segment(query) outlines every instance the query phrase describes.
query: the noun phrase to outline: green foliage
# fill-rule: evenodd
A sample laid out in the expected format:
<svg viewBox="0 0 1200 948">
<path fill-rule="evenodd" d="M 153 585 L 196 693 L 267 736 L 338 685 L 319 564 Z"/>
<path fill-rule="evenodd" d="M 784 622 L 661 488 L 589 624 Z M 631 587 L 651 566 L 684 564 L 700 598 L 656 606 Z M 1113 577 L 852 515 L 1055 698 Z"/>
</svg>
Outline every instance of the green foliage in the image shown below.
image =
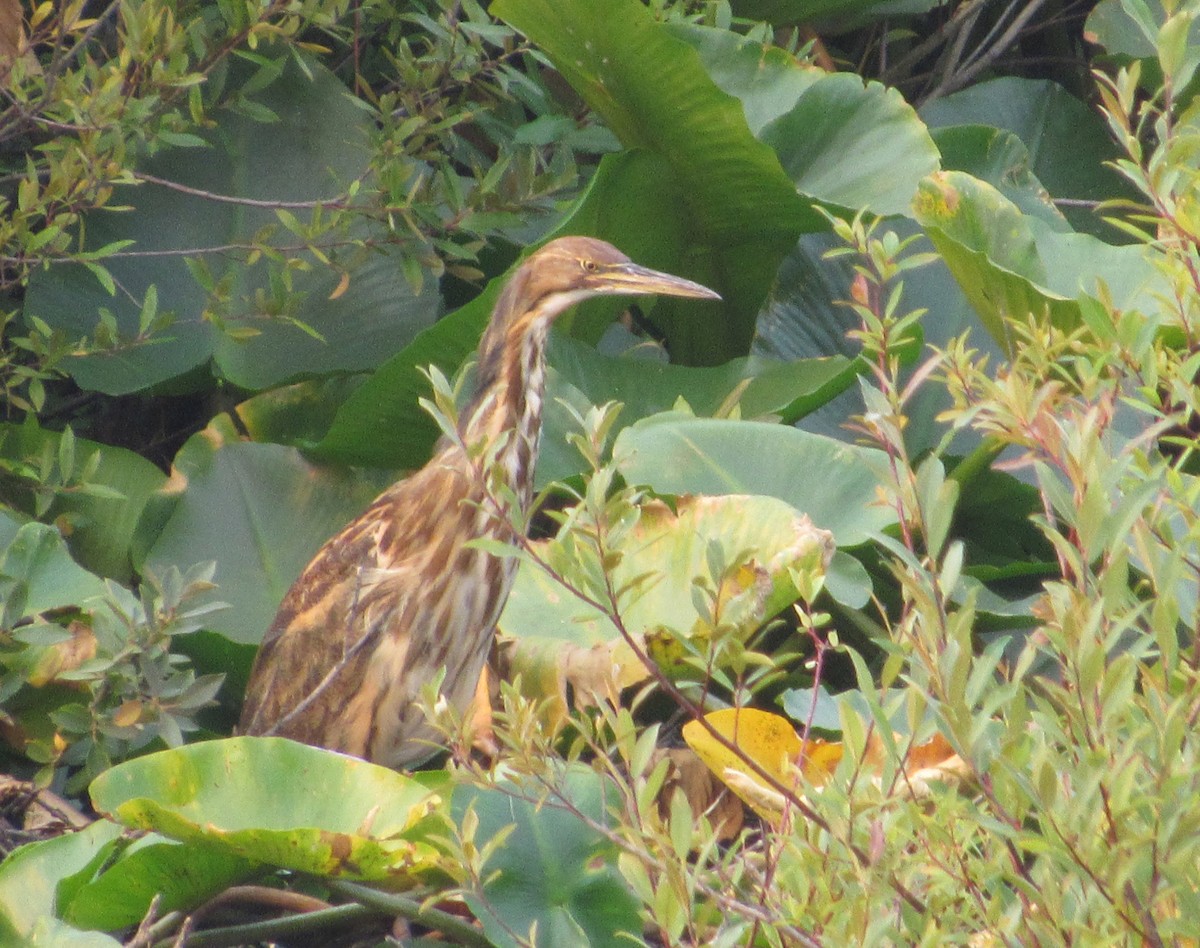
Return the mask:
<svg viewBox="0 0 1200 948">
<path fill-rule="evenodd" d="M 1194 6 L 1104 0 L 1085 24 L 1106 55 L 1089 61 L 1078 35 L 1030 5 L 759 3 L 426 0 L 176 3 L 36 6 L 19 49 L 0 51 L 7 105 L 0 112 L 0 374 L 7 415 L 0 443 L 0 706 L 12 767 L 75 797 L 88 785 L 100 820 L 87 831 L 22 848 L 0 867 L 0 939 L 67 944 L 175 941 L 185 915 L 230 886 L 253 880 L 337 903 L 305 915 L 214 932 L 228 944 L 405 918 L 458 944 L 1191 944 L 1198 894 L 1200 506 L 1195 443 L 1198 301 Z M 610 330 L 620 301 L 597 301 L 559 323 L 539 482 L 555 536 L 493 551 L 520 558 L 520 579 L 504 617 L 494 766 L 468 758 L 470 724 L 434 709 L 455 751 L 448 770 L 409 777 L 273 738 L 185 742 L 208 725 L 222 737 L 246 663 L 283 593 L 319 544 L 401 470 L 422 465 L 470 376 L 458 374 L 522 249 L 567 232 L 601 236 L 643 263 L 714 285 L 719 308 L 662 300 Z M 762 767 L 747 735 L 704 732 L 735 766 L 711 775 L 676 745 L 681 723 L 747 705 L 786 711 L 787 752 Z M 739 830 L 712 789 L 728 784 L 766 816 Z M 799 551 L 794 507 L 833 537 Z M 949 748 L 931 768 L 923 748 Z"/>
<path fill-rule="evenodd" d="M 158 741 L 172 747 L 183 743 L 185 733 L 197 731 L 196 713 L 211 705 L 224 677 L 219 674 L 197 676 L 181 656 L 170 651 L 174 639 L 202 629 L 209 614 L 224 604 L 194 601 L 212 589 L 212 565 L 181 574 L 173 568 L 143 583 L 139 597 L 82 569 L 71 560 L 56 530 L 33 522 L 18 529 L 3 558 L 6 636 L 0 689 L 5 696 L 5 717 L 22 742 L 19 749 L 43 768 L 39 778 L 48 779 L 56 767 L 75 771 L 67 787 L 77 792 L 116 761 Z"/>
<path fill-rule="evenodd" d="M 611 824 L 610 809 L 613 790 L 602 777 L 587 768 L 567 769 L 549 789 L 534 780 L 506 781 L 494 787 L 457 787 L 451 802 L 455 822 L 464 827 L 461 846 L 474 848 L 475 840 L 490 842 L 494 848 L 482 861 L 466 902 L 481 923 L 491 943 L 505 948 L 529 943 L 614 945 L 640 936 L 639 902 L 614 866 L 619 848 L 598 829 Z"/>
<path fill-rule="evenodd" d="M 111 200 L 121 209 L 89 213 L 83 254 L 104 260 L 104 278 L 92 273 L 97 264 L 60 262 L 31 276 L 24 310 L 68 338 L 93 338 L 91 350 L 62 363 L 79 386 L 112 395 L 141 391 L 206 369 L 240 388 L 257 390 L 312 373 L 369 369 L 431 322 L 438 308 L 436 285 L 422 268 L 405 280 L 405 249 L 373 236 L 366 218 L 380 213 L 362 193 L 374 184 L 369 163 L 370 116 L 353 104 L 339 80 L 321 65 L 262 49 L 254 64 L 235 60 L 211 84 L 239 94 L 211 103 L 212 130 L 202 130 L 193 146 L 172 148 L 138 163 L 136 184 L 115 187 Z M 239 98 L 246 87 L 254 89 L 254 100 Z"/>
<path fill-rule="evenodd" d="M 128 826 L 157 831 L 186 842 L 199 842 L 243 861 L 263 861 L 313 874 L 405 882 L 404 875 L 437 869 L 436 853 L 422 838 L 429 834 L 441 804 L 437 795 L 416 780 L 360 760 L 344 758 L 281 739 L 234 738 L 226 741 L 211 741 L 143 757 L 110 769 L 91 784 L 90 793 L 95 809 Z M 283 772 L 294 778 L 282 783 L 275 778 Z"/>
</svg>

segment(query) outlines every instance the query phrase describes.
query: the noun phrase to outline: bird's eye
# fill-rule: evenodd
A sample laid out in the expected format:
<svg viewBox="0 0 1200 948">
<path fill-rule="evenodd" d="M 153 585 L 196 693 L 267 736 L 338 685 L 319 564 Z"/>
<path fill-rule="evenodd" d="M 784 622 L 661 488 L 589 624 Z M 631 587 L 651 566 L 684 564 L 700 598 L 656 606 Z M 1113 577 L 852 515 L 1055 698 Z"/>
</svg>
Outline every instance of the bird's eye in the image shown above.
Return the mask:
<svg viewBox="0 0 1200 948">
<path fill-rule="evenodd" d="M 580 262 L 582 268 L 586 271 L 593 272 L 598 269 L 598 265 L 594 260 L 588 259 L 581 259 Z"/>
</svg>

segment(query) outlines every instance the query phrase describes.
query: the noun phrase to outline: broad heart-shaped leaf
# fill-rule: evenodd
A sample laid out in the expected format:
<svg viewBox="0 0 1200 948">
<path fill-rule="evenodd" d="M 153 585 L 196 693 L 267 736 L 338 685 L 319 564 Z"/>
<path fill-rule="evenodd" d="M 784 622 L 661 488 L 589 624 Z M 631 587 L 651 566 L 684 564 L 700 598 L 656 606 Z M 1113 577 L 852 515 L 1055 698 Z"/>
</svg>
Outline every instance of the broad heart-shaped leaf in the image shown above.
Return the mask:
<svg viewBox="0 0 1200 948">
<path fill-rule="evenodd" d="M 96 467 L 86 480 L 87 485 L 104 487 L 110 493 L 102 495 L 76 489 L 59 493 L 43 518 L 53 522 L 62 517 L 70 524 L 68 546 L 81 565 L 98 574 L 122 582 L 128 582 L 132 574 L 131 548 L 140 515 L 151 495 L 162 486 L 166 478 L 153 463 L 126 449 L 78 438 L 74 447 L 76 469 L 86 466 L 94 454 L 98 455 Z M 34 464 L 44 454 L 57 458 L 61 434 L 28 423 L 20 425 L 0 425 L 0 453 L 4 458 Z"/>
<path fill-rule="evenodd" d="M 638 522 L 622 543 L 620 561 L 611 567 L 611 581 L 616 590 L 647 575 L 650 580 L 636 584 L 619 603 L 624 627 L 636 635 L 667 627 L 683 635 L 704 633 L 713 621 L 736 626 L 744 638 L 796 599 L 797 592 L 789 577 L 789 568 L 821 577 L 834 549 L 828 533 L 817 529 L 788 505 L 770 497 L 730 495 L 715 497 L 680 496 L 674 510 L 659 500 L 642 503 Z M 518 637 L 543 636 L 589 645 L 619 639 L 618 631 L 605 616 L 579 600 L 537 566 L 523 561 L 499 625 L 503 633 Z M 565 528 L 559 538 L 534 543 L 551 565 L 583 556 Z M 698 579 L 719 592 L 716 614 L 711 620 L 698 614 L 691 595 Z M 712 575 L 715 562 L 724 563 L 730 572 Z"/>
<path fill-rule="evenodd" d="M 672 33 L 691 44 L 700 54 L 705 67 L 720 89 L 741 100 L 751 132 L 775 151 L 782 166 L 800 194 L 813 200 L 853 209 L 866 208 L 880 215 L 906 213 L 919 180 L 939 167 L 938 152 L 921 120 L 897 91 L 847 73 L 830 74 L 818 68 L 802 66 L 783 49 L 768 49 L 733 32 L 703 27 L 678 25 L 671 28 Z"/>
<path fill-rule="evenodd" d="M 146 915 L 156 897 L 159 914 L 193 908 L 230 886 L 257 873 L 257 864 L 232 853 L 224 846 L 195 841 L 184 844 L 149 833 L 124 850 L 116 860 L 105 862 L 98 875 L 73 888 L 70 900 L 60 907 L 67 921 L 84 929 L 117 930 L 138 924 Z"/>
<path fill-rule="evenodd" d="M 1163 280 L 1150 259 L 1151 250 L 1141 246 L 1112 247 L 1089 235 L 1052 231 L 1036 219 L 1028 217 L 990 185 L 961 172 L 942 172 L 924 181 L 914 203 L 915 214 L 990 333 L 1006 348 L 1012 346 L 1005 320 L 1047 320 L 1066 330 L 1081 324 L 1080 297 L 1101 295 L 1100 285 L 1106 286 L 1117 309 L 1155 307 L 1155 295 L 1163 290 Z"/>
<path fill-rule="evenodd" d="M 391 472 L 335 469 L 311 464 L 295 449 L 274 445 L 239 442 L 231 428 L 218 422 L 191 438 L 177 456 L 167 494 L 147 511 L 147 517 L 160 517 L 157 538 L 146 555 L 144 567 L 160 575 L 171 565 L 185 570 L 197 562 L 216 561 L 216 598 L 232 607 L 212 614 L 206 626 L 238 642 L 258 643 L 271 621 L 284 594 L 324 541 L 364 509 L 393 478 Z"/>
<path fill-rule="evenodd" d="M 438 867 L 438 851 L 423 838 L 431 831 L 442 829 L 442 797 L 412 778 L 362 760 L 280 738 L 240 737 L 195 744 L 146 756 L 115 766 L 93 781 L 89 791 L 95 809 L 128 826 L 155 831 L 180 841 L 221 847 L 240 858 L 322 876 L 405 883 L 416 873 Z"/>
<path fill-rule="evenodd" d="M 273 209 L 199 196 L 195 192 L 265 201 L 311 201 L 338 198 L 366 172 L 371 118 L 355 106 L 340 81 L 316 62 L 301 68 L 289 57 L 261 67 L 264 75 L 276 69 L 280 75 L 252 96 L 280 120 L 260 123 L 229 105 L 215 110 L 216 126 L 205 134 L 206 147 L 172 149 L 146 161 L 139 171 L 195 190 L 187 193 L 152 182 L 116 188 L 113 203 L 128 208 L 121 213 L 99 210 L 86 216 L 87 251 L 116 241 L 133 241 L 124 253 L 104 262 L 120 291 L 111 296 L 84 265 L 69 264 L 38 271 L 31 280 L 24 309 L 74 338 L 94 332 L 102 307 L 113 312 L 122 338 L 113 348 L 66 361 L 68 369 L 82 387 L 115 394 L 137 391 L 184 376 L 213 362 L 218 373 L 238 386 L 258 390 L 305 374 L 373 368 L 432 321 L 440 304 L 432 279 L 417 296 L 408 288 L 397 253 L 353 246 L 371 235 L 357 222 L 333 235 L 350 249 L 328 251 L 332 266 L 308 256 L 309 271 L 290 271 L 290 287 L 273 286 L 279 266 L 262 259 L 250 266 L 237 259 L 224 263 L 230 245 L 244 244 L 276 227 L 273 246 L 303 244 L 303 239 L 282 227 Z M 157 290 L 157 312 L 174 314 L 170 327 L 145 336 L 138 325 L 148 288 Z M 185 256 L 203 259 L 226 301 L 216 304 L 187 269 Z M 244 63 L 232 68 L 224 83 L 233 90 L 256 77 Z M 323 336 L 320 340 L 270 311 L 276 305 Z M 345 273 L 350 279 L 345 291 L 331 300 Z M 258 333 L 250 338 L 237 338 L 235 331 Z"/>
<path fill-rule="evenodd" d="M 761 131 L 760 138 L 776 151 L 785 170 L 803 195 L 851 209 L 866 208 L 880 215 L 906 212 L 919 179 L 939 168 L 938 153 L 924 125 L 897 91 L 872 82 L 865 85 L 859 77 L 849 73 L 821 74 L 819 80 L 803 93 L 793 108 Z M 852 153 L 855 161 L 843 160 Z"/>
<path fill-rule="evenodd" d="M 697 415 L 728 414 L 735 408 L 740 416 L 751 418 L 773 416 L 784 422 L 792 422 L 827 404 L 850 386 L 862 364 L 839 355 L 786 362 L 751 355 L 716 367 L 685 367 L 643 358 L 604 355 L 589 346 L 560 335 L 551 340 L 549 357 L 553 367 L 548 379 L 541 451 L 535 481 L 538 488 L 585 473 L 586 463 L 568 438 L 579 430 L 578 421 L 559 404 L 564 401 L 583 413 L 590 406 L 618 400 L 623 406 L 611 435 L 640 419 L 673 408 L 682 398 Z"/>
<path fill-rule="evenodd" d="M 1030 168 L 1052 197 L 1097 202 L 1120 197 L 1133 197 L 1135 192 L 1107 163 L 1120 154 L 1103 120 L 1092 108 L 1049 80 L 1002 77 L 979 83 L 923 106 L 920 115 L 930 128 L 969 125 L 985 125 L 1017 134 L 1029 151 Z M 1121 237 L 1092 210 L 1071 205 L 1063 213 L 1076 229 L 1111 239 Z"/>
<path fill-rule="evenodd" d="M 509 834 L 493 852 L 483 867 L 481 884 L 466 894 L 467 904 L 483 925 L 485 933 L 498 948 L 514 948 L 525 943 L 536 924 L 536 945 L 606 947 L 639 944 L 642 930 L 638 901 L 622 879 L 616 864 L 619 853 L 615 844 L 585 820 L 603 826 L 611 824 L 609 809 L 617 804 L 616 794 L 604 777 L 582 766 L 572 766 L 556 783 L 556 793 L 550 793 L 534 780 L 500 782 L 494 788 L 463 784 L 454 789 L 451 805 L 456 825 L 471 810 L 479 821 L 474 843 L 481 848 L 501 833 Z"/>
<path fill-rule="evenodd" d="M 810 517 L 816 526 L 831 532 L 838 548 L 852 547 L 867 541 L 896 520 L 893 510 L 878 504 L 878 489 L 886 476 L 886 457 L 878 450 L 863 448 L 786 426 L 754 422 L 696 418 L 676 413 L 663 413 L 628 427 L 617 439 L 613 453 L 620 471 L 629 483 L 648 487 L 658 494 L 757 494 L 778 498 Z"/>
<path fill-rule="evenodd" d="M 489 10 L 525 34 L 546 53 L 560 72 L 626 146 L 652 152 L 666 165 L 671 221 L 681 222 L 695 260 L 682 274 L 714 288 L 725 298 L 719 321 L 705 324 L 682 319 L 679 306 L 661 306 L 657 321 L 667 333 L 675 359 L 685 364 L 715 364 L 745 352 L 753 332 L 755 315 L 780 258 L 803 230 L 825 229 L 825 223 L 796 192 L 769 147 L 753 139 L 739 102 L 721 91 L 707 75 L 695 50 L 654 19 L 638 0 L 497 0 Z"/>
<path fill-rule="evenodd" d="M 849 298 L 854 262 L 849 256 L 826 260 L 824 255 L 838 243 L 832 234 L 806 234 L 784 260 L 760 318 L 754 351 L 788 361 L 837 352 L 856 359 L 859 348 L 846 334 L 859 326 L 855 314 L 835 301 Z M 931 346 L 943 347 L 966 334 L 972 347 L 993 362 L 1004 360 L 1003 349 L 983 327 L 975 311 L 943 261 L 937 259 L 904 275 L 903 311 L 922 310 L 918 337 Z M 949 397 L 941 386 L 920 385 L 906 404 L 905 441 L 916 455 L 940 447 L 946 428 L 937 417 L 949 407 Z M 853 441 L 854 435 L 846 429 L 846 420 L 864 411 L 860 388 L 852 387 L 825 406 L 818 407 L 798 423 L 804 430 L 843 441 Z M 903 240 L 916 237 L 913 252 L 926 252 L 934 249 L 915 221 L 908 218 L 891 218 L 883 228 Z M 980 438 L 973 432 L 959 432 L 952 450 L 965 455 L 977 446 Z M 920 343 L 914 338 L 912 357 L 919 358 Z"/>
<path fill-rule="evenodd" d="M 559 381 L 573 385 L 594 405 L 616 400 L 623 404 L 621 426 L 672 408 L 681 397 L 698 415 L 709 416 L 736 403 L 743 418 L 777 415 L 784 423 L 792 423 L 848 388 L 857 375 L 856 365 L 841 355 L 785 362 L 758 357 L 739 358 L 717 367 L 686 367 L 647 359 L 607 356 L 569 338 L 557 337 L 551 342 L 551 360 Z"/>
<path fill-rule="evenodd" d="M 828 532 L 818 530 L 786 504 L 769 497 L 725 496 L 678 498 L 675 511 L 660 501 L 643 502 L 637 522 L 618 545 L 619 559 L 608 565 L 612 589 L 629 591 L 618 595 L 619 616 L 626 631 L 634 636 L 668 674 L 690 673 L 676 649 L 682 640 L 693 640 L 698 648 L 719 629 L 743 641 L 797 598 L 792 572 L 814 582 L 822 579 L 833 550 Z M 526 692 L 554 700 L 548 711 L 565 715 L 567 685 L 573 689 L 578 704 L 617 699 L 620 691 L 650 675 L 607 614 L 587 604 L 533 562 L 523 560 L 499 624 L 507 679 L 520 675 Z M 538 557 L 601 603 L 605 597 L 589 579 L 601 572 L 596 550 L 565 527 L 558 537 L 533 544 Z M 706 599 L 705 614 L 695 605 L 697 597 Z"/>
<path fill-rule="evenodd" d="M 338 411 L 346 400 L 366 380 L 363 374 L 305 381 L 262 392 L 238 404 L 234 410 L 242 428 L 253 441 L 299 446 L 310 445 L 320 440 L 330 428 Z"/>
<path fill-rule="evenodd" d="M 1162 77 L 1158 59 L 1158 32 L 1167 20 L 1163 0 L 1152 0 L 1133 6 L 1118 0 L 1100 0 L 1087 16 L 1086 29 L 1089 41 L 1102 45 L 1109 55 L 1143 60 L 1143 88 L 1149 88 L 1150 82 L 1156 90 Z M 1194 57 L 1196 50 L 1200 49 L 1200 19 L 1194 17 L 1189 24 L 1187 47 Z M 1175 15 L 1186 15 L 1187 7 L 1178 7 Z M 1132 11 L 1136 11 L 1141 16 L 1135 16 Z M 1176 76 L 1177 88 L 1181 86 Z"/>
<path fill-rule="evenodd" d="M 9 629 L 19 620 L 47 610 L 99 601 L 108 592 L 102 579 L 79 566 L 72 558 L 59 532 L 54 527 L 31 521 L 19 527 L 8 546 L 0 551 L 0 624 Z"/>
<path fill-rule="evenodd" d="M 106 858 L 112 853 L 122 829 L 102 819 L 83 830 L 21 847 L 0 864 L 0 944 L 42 948 L 118 948 L 120 942 L 104 934 L 83 931 L 60 920 L 59 891 L 65 880 Z"/>
<path fill-rule="evenodd" d="M 1025 214 L 1038 217 L 1053 230 L 1070 230 L 1070 225 L 1054 204 L 1045 188 L 1031 171 L 1029 150 L 1014 133 L 982 125 L 957 125 L 933 131 L 933 137 L 941 153 L 943 169 L 965 172 L 993 186 Z"/>
</svg>

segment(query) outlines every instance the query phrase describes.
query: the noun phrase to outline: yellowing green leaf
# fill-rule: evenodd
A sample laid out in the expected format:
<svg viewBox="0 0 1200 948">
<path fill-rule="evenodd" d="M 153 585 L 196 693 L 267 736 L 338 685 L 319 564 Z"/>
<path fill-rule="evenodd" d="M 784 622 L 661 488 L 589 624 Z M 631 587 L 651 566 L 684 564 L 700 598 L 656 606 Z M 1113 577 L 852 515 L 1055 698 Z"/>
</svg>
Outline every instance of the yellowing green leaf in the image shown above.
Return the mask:
<svg viewBox="0 0 1200 948">
<path fill-rule="evenodd" d="M 408 884 L 415 873 L 438 868 L 440 855 L 424 837 L 441 826 L 442 798 L 412 778 L 364 761 L 279 738 L 241 737 L 192 745 L 132 760 L 108 770 L 93 782 L 90 791 L 95 809 L 130 827 L 154 830 L 174 839 L 217 846 L 241 858 L 318 875 Z"/>
</svg>

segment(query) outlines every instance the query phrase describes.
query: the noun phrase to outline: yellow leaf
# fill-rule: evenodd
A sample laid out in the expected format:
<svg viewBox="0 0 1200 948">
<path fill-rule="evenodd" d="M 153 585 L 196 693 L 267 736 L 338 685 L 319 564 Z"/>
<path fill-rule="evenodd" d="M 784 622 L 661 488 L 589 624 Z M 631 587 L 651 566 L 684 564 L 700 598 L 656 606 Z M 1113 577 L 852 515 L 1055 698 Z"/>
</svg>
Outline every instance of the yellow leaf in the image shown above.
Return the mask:
<svg viewBox="0 0 1200 948">
<path fill-rule="evenodd" d="M 131 699 L 126 701 L 118 708 L 113 717 L 113 723 L 120 727 L 127 727 L 137 723 L 140 719 L 142 710 L 142 703 L 137 700 Z"/>
<path fill-rule="evenodd" d="M 45 0 L 45 2 L 38 4 L 30 16 L 30 26 L 35 29 L 53 13 L 54 9 L 54 3 L 49 0 Z M 19 5 L 14 4 L 13 6 L 19 9 Z"/>
<path fill-rule="evenodd" d="M 755 772 L 754 763 L 784 789 L 797 790 L 803 784 L 812 789 L 821 789 L 836 769 L 845 751 L 842 743 L 811 739 L 804 743 L 789 720 L 779 715 L 750 708 L 720 710 L 705 716 L 705 721 L 735 749 L 726 746 L 698 721 L 689 722 L 683 729 L 684 740 L 723 782 L 765 819 L 776 821 L 782 814 L 787 800 L 779 788 Z M 934 783 L 960 787 L 974 779 L 971 768 L 939 733 L 928 742 L 908 748 L 896 792 L 918 798 L 928 796 Z M 885 762 L 886 744 L 874 733 L 868 741 L 863 760 L 863 774 L 878 783 Z M 896 741 L 903 747 L 899 734 Z"/>
<path fill-rule="evenodd" d="M 343 271 L 337 285 L 329 295 L 328 300 L 335 300 L 341 297 L 350 286 L 350 275 L 348 271 Z"/>
<path fill-rule="evenodd" d="M 90 627 L 80 622 L 72 622 L 69 627 L 72 637 L 49 647 L 40 655 L 32 668 L 26 675 L 27 681 L 34 687 L 41 687 L 54 681 L 65 672 L 73 671 L 85 662 L 94 658 L 96 653 L 96 639 Z"/>
<path fill-rule="evenodd" d="M 717 710 L 704 718 L 715 732 L 737 747 L 736 751 L 724 745 L 698 721 L 689 722 L 683 729 L 683 738 L 701 759 L 750 806 L 767 819 L 775 820 L 782 812 L 784 797 L 759 775 L 747 761 L 751 761 L 787 789 L 797 788 L 800 772 L 818 787 L 826 781 L 841 759 L 841 745 L 814 739 L 804 743 L 790 722 L 782 716 L 751 708 Z"/>
</svg>

